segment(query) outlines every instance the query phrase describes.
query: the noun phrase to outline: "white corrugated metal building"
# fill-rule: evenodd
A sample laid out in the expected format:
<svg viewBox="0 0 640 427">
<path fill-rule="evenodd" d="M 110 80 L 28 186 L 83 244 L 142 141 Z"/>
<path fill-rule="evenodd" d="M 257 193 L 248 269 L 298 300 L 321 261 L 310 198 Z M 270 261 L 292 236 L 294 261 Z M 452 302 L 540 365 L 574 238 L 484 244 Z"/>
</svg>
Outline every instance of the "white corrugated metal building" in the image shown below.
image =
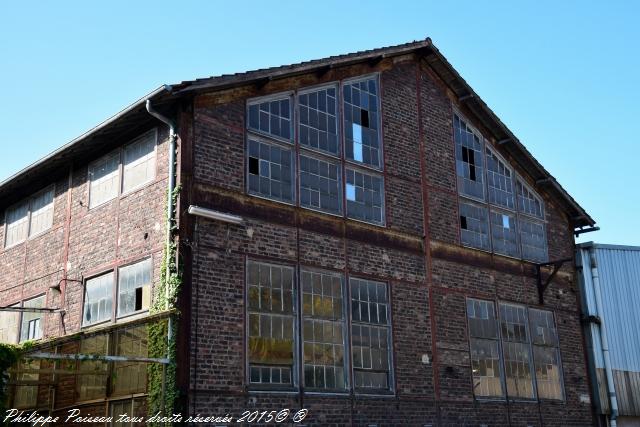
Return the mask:
<svg viewBox="0 0 640 427">
<path fill-rule="evenodd" d="M 582 301 L 583 318 L 588 355 L 589 366 L 596 410 L 600 415 L 602 425 L 616 425 L 621 427 L 640 426 L 640 247 L 597 244 L 591 242 L 577 245 L 576 258 Z M 609 394 L 608 379 L 613 385 L 613 390 Z M 617 416 L 614 412 L 617 404 Z M 607 367 L 610 373 L 608 378 Z"/>
</svg>

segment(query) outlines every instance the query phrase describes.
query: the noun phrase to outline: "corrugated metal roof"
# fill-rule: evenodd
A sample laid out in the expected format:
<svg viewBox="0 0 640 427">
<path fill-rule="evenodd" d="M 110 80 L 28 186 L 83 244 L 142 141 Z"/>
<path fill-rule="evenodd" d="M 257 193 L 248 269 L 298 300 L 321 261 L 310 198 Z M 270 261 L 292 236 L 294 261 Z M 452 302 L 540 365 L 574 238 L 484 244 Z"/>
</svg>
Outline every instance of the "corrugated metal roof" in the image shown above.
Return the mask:
<svg viewBox="0 0 640 427">
<path fill-rule="evenodd" d="M 176 99 L 200 92 L 213 91 L 263 81 L 267 81 L 315 71 L 327 67 L 339 67 L 366 61 L 378 60 L 388 57 L 413 53 L 421 53 L 432 68 L 471 110 L 499 140 L 508 141 L 504 146 L 539 185 L 545 185 L 544 190 L 559 200 L 572 219 L 576 227 L 591 226 L 596 223 L 586 212 L 559 184 L 556 180 L 531 154 L 524 146 L 473 90 L 432 43 L 431 38 L 398 45 L 357 52 L 287 65 L 231 74 L 186 81 L 170 86 L 164 86 L 146 96 L 102 124 L 75 139 L 53 153 L 19 172 L 0 184 L 0 204 L 10 189 L 19 187 L 16 183 L 40 173 L 39 168 L 46 170 L 45 165 L 56 164 L 67 154 L 72 154 L 74 148 L 83 144 L 101 130 L 123 119 L 132 110 L 139 110 L 143 99 L 161 97 L 165 100 Z"/>
</svg>

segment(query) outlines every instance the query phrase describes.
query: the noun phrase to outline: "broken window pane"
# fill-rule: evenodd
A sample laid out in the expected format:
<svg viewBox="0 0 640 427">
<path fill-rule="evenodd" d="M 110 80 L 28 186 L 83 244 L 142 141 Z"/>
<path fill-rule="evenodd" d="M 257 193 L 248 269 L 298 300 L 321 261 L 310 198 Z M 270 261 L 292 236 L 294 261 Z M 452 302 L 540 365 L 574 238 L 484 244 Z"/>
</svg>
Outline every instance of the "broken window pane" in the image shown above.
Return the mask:
<svg viewBox="0 0 640 427">
<path fill-rule="evenodd" d="M 35 312 L 23 311 L 22 315 L 21 330 L 20 343 L 29 340 L 37 340 L 42 338 L 43 330 L 43 312 Z M 23 303 L 24 308 L 45 308 L 45 295 L 43 295 L 38 297 L 28 300 Z"/>
<path fill-rule="evenodd" d="M 350 278 L 352 313 L 352 347 L 355 387 L 367 389 L 389 389 L 391 385 L 390 371 L 391 353 L 390 308 L 388 302 L 387 285 L 383 283 L 360 279 Z"/>
<path fill-rule="evenodd" d="M 247 275 L 249 326 L 248 356 L 249 360 L 250 382 L 258 384 L 272 384 L 293 385 L 292 376 L 294 365 L 294 330 L 296 307 L 294 295 L 293 268 L 285 266 L 262 263 L 251 261 L 247 264 L 248 271 Z"/>
<path fill-rule="evenodd" d="M 151 288 L 153 271 L 151 258 L 119 269 L 118 290 L 118 316 L 123 316 L 148 309 L 151 301 Z"/>
<path fill-rule="evenodd" d="M 109 154 L 92 163 L 89 167 L 90 195 L 89 196 L 89 207 L 93 208 L 118 196 L 119 178 L 119 167 L 120 151 L 117 152 Z"/>
<path fill-rule="evenodd" d="M 384 184 L 381 176 L 371 174 L 352 169 L 347 167 L 346 175 L 347 217 L 381 225 L 384 225 Z"/>
<path fill-rule="evenodd" d="M 508 396 L 516 398 L 534 398 L 533 386 L 530 355 L 529 336 L 527 328 L 528 323 L 526 307 L 522 306 L 502 303 L 500 305 L 500 315 L 501 333 L 503 345 L 507 390 Z"/>
<path fill-rule="evenodd" d="M 507 213 L 497 212 L 493 210 L 490 212 L 491 218 L 492 248 L 494 252 L 500 254 L 515 257 L 519 257 L 519 248 L 517 242 L 517 237 L 516 220 L 515 215 Z"/>
<path fill-rule="evenodd" d="M 343 87 L 343 102 L 345 130 L 346 158 L 355 161 L 378 168 L 382 168 L 382 161 L 381 142 L 378 122 L 379 100 L 377 88 L 377 81 L 374 77 L 366 80 L 346 83 Z"/>
<path fill-rule="evenodd" d="M 335 155 L 339 155 L 339 150 L 336 87 L 325 87 L 316 90 L 300 92 L 298 97 L 300 117 L 299 118 L 299 140 L 301 145 L 307 147 Z"/>
<path fill-rule="evenodd" d="M 544 224 L 540 222 L 526 219 L 523 216 L 519 216 L 519 221 L 520 239 L 522 251 L 522 257 L 525 259 L 536 262 L 545 262 L 547 259 L 547 253 L 546 236 Z"/>
<path fill-rule="evenodd" d="M 331 162 L 300 154 L 300 202 L 301 206 L 317 209 L 326 212 L 338 214 L 342 214 L 342 171 L 338 164 Z"/>
<path fill-rule="evenodd" d="M 510 169 L 492 150 L 487 147 L 486 150 L 487 172 L 487 179 L 489 202 L 509 209 L 515 209 L 514 192 L 512 173 Z"/>
<path fill-rule="evenodd" d="M 456 167 L 458 179 L 458 190 L 460 194 L 484 200 L 484 196 L 482 142 L 481 136 L 475 133 L 458 115 L 454 115 L 454 136 L 456 148 Z"/>
<path fill-rule="evenodd" d="M 294 199 L 293 185 L 294 181 L 293 170 L 293 153 L 292 149 L 287 149 L 279 145 L 268 143 L 254 139 L 248 140 L 249 150 L 249 157 L 247 165 L 248 169 L 248 190 L 250 194 L 255 194 L 275 200 L 287 202 L 292 202 Z"/>
<path fill-rule="evenodd" d="M 343 295 L 343 281 L 340 275 L 315 271 L 302 270 L 300 280 L 303 298 L 302 322 L 304 369 L 304 387 L 315 389 L 344 389 L 347 385 L 344 352 L 344 331 L 345 323 Z"/>
<path fill-rule="evenodd" d="M 291 97 L 288 95 L 283 95 L 271 100 L 253 100 L 248 102 L 248 113 L 249 119 L 247 123 L 248 129 L 262 133 L 281 139 L 289 141 L 292 141 L 291 102 Z"/>
<path fill-rule="evenodd" d="M 463 245 L 486 250 L 490 249 L 487 208 L 464 201 L 460 199 L 459 210 L 461 225 L 461 242 Z"/>
<path fill-rule="evenodd" d="M 90 279 L 86 281 L 85 290 L 83 317 L 83 326 L 87 326 L 111 319 L 112 313 L 112 301 L 113 279 L 113 273 L 112 272 Z"/>
</svg>

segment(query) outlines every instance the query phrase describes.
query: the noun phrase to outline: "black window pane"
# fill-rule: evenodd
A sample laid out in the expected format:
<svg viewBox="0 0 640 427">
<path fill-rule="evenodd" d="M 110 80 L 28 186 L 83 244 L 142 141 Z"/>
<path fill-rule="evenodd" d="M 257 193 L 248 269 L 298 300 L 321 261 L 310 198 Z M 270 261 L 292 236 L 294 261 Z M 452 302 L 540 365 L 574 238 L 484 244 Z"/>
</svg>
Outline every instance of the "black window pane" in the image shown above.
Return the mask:
<svg viewBox="0 0 640 427">
<path fill-rule="evenodd" d="M 379 168 L 381 164 L 381 152 L 379 146 L 379 139 L 378 127 L 376 121 L 378 117 L 370 112 L 377 111 L 379 99 L 375 90 L 376 84 L 376 79 L 369 79 L 345 84 L 343 102 L 345 114 L 344 120 L 346 151 L 346 157 L 351 160 Z"/>
<path fill-rule="evenodd" d="M 250 140 L 249 145 L 251 151 L 258 153 L 256 157 L 250 155 L 248 163 L 248 190 L 250 194 L 257 194 L 272 199 L 287 202 L 293 202 L 293 171 L 291 166 L 292 162 L 293 150 L 287 150 L 275 145 L 260 141 Z"/>
</svg>

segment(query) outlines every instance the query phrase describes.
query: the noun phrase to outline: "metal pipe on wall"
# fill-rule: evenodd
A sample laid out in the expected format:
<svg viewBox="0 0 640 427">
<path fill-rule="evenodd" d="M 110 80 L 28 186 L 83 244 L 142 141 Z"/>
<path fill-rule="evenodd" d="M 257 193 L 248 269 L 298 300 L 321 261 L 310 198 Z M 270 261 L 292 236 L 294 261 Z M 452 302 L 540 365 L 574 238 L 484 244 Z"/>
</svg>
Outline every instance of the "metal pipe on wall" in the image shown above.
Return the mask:
<svg viewBox="0 0 640 427">
<path fill-rule="evenodd" d="M 610 410 L 611 414 L 609 420 L 610 427 L 617 427 L 618 408 L 617 397 L 614 383 L 609 351 L 608 340 L 605 323 L 600 282 L 595 251 L 595 247 L 589 247 L 589 255 L 591 274 L 594 290 L 596 310 L 596 314 L 600 320 L 598 327 L 606 376 Z"/>
</svg>

